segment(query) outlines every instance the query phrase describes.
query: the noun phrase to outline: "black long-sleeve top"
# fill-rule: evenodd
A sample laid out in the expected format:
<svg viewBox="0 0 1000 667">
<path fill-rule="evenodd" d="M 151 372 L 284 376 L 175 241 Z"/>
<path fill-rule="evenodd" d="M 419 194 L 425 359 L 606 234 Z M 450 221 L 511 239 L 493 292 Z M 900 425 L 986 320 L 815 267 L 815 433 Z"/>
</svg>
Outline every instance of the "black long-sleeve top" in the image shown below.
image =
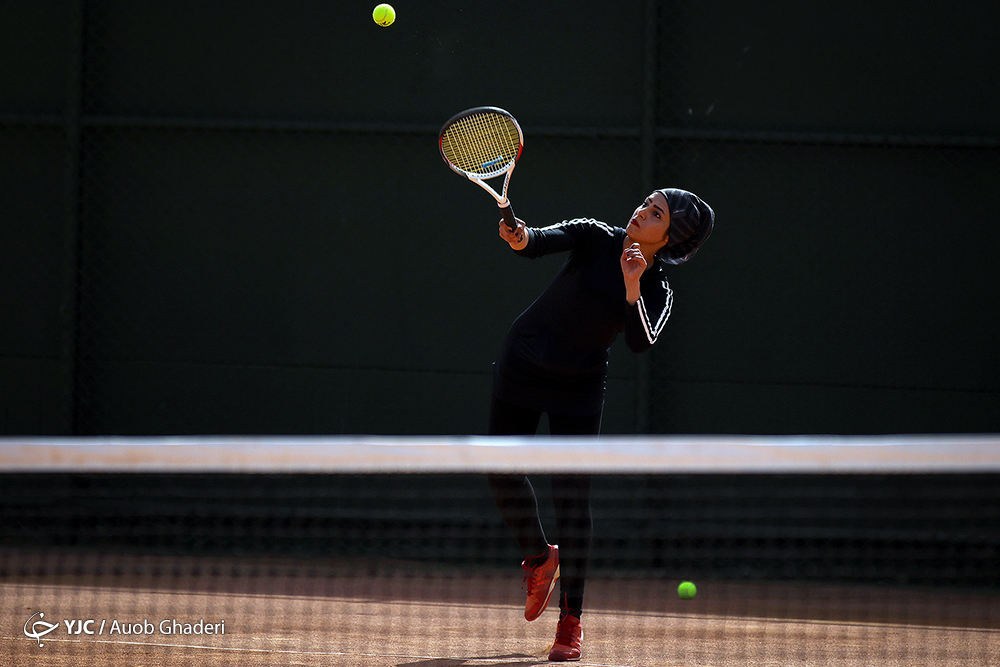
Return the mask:
<svg viewBox="0 0 1000 667">
<path fill-rule="evenodd" d="M 635 352 L 643 352 L 655 343 L 669 316 L 672 304 L 672 292 L 658 262 L 651 263 L 640 277 L 641 297 L 635 305 L 628 305 L 620 261 L 626 237 L 626 230 L 589 219 L 573 219 L 549 227 L 528 229 L 528 245 L 516 254 L 530 258 L 566 251 L 570 252 L 568 259 L 547 288 L 514 322 L 505 339 L 494 368 L 494 391 L 499 398 L 514 404 L 559 414 L 592 415 L 600 411 L 604 401 L 610 347 L 620 332 L 624 332 L 627 345 Z"/>
</svg>

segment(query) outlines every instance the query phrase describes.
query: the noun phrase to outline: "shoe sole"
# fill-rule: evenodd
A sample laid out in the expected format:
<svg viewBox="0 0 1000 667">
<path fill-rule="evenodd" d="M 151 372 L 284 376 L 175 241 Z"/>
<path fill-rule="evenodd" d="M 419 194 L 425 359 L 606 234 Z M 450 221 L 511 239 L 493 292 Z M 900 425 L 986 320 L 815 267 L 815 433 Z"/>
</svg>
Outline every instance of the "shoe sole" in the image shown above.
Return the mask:
<svg viewBox="0 0 1000 667">
<path fill-rule="evenodd" d="M 577 657 L 567 658 L 553 658 L 551 651 L 547 661 L 554 662 L 574 662 L 582 660 L 582 655 Z"/>
<path fill-rule="evenodd" d="M 576 662 L 581 661 L 582 657 L 568 658 L 562 659 L 550 657 L 548 659 L 549 662 Z"/>
</svg>

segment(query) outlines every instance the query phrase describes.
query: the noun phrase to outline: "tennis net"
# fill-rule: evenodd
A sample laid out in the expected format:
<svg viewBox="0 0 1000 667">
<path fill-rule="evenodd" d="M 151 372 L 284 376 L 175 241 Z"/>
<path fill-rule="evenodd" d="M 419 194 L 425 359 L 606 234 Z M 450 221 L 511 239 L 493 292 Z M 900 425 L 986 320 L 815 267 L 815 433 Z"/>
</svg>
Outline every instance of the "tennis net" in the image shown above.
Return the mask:
<svg viewBox="0 0 1000 667">
<path fill-rule="evenodd" d="M 523 620 L 522 552 L 501 517 L 486 476 L 528 474 L 537 497 L 540 520 L 551 543 L 574 539 L 556 514 L 552 479 L 589 477 L 593 527 L 585 589 L 583 665 L 1000 664 L 1000 440 L 993 436 L 914 437 L 820 437 L 454 438 L 30 438 L 0 440 L 0 585 L 3 589 L 0 652 L 8 664 L 311 664 L 440 665 L 545 663 L 559 615 L 557 596 L 538 622 Z M 677 595 L 682 580 L 698 585 L 693 599 Z"/>
</svg>

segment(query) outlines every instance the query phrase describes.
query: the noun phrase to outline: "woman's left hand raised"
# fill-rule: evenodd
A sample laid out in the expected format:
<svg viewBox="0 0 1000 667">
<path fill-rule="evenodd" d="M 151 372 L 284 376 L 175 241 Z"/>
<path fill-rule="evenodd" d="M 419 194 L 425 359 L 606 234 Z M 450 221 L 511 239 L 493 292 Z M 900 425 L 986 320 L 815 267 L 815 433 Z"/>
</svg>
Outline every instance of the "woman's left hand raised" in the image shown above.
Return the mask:
<svg viewBox="0 0 1000 667">
<path fill-rule="evenodd" d="M 644 271 L 647 267 L 647 263 L 641 251 L 638 243 L 634 243 L 629 246 L 625 247 L 620 261 L 623 274 L 626 281 L 638 281 Z"/>
<path fill-rule="evenodd" d="M 641 295 L 639 280 L 641 276 L 647 267 L 647 263 L 637 242 L 625 247 L 620 260 L 626 291 L 626 300 L 630 305 L 634 305 Z"/>
</svg>

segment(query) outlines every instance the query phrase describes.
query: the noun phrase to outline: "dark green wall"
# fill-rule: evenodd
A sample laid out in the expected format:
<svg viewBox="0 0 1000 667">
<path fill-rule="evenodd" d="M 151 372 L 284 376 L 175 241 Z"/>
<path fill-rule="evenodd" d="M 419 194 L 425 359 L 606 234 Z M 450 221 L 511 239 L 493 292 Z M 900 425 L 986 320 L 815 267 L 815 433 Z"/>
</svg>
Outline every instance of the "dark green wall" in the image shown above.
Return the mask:
<svg viewBox="0 0 1000 667">
<path fill-rule="evenodd" d="M 675 308 L 666 336 L 644 360 L 615 344 L 605 432 L 792 433 L 1000 431 L 1000 365 L 992 331 L 1000 303 L 993 281 L 998 250 L 1000 91 L 993 10 L 917 3 L 839 3 L 834 10 L 786 2 L 754 10 L 734 2 L 580 4 L 507 3 L 515 22 L 498 29 L 490 3 L 397 3 L 397 22 L 384 30 L 370 21 L 370 7 L 318 2 L 65 2 L 5 6 L 0 31 L 0 178 L 3 318 L 0 322 L 0 433 L 353 433 L 458 434 L 484 431 L 492 360 L 506 327 L 555 273 L 562 259 L 520 260 L 495 239 L 497 212 L 489 197 L 447 170 L 436 153 L 436 130 L 448 116 L 471 105 L 494 104 L 515 112 L 528 137 L 510 192 L 518 215 L 537 225 L 585 215 L 622 225 L 648 187 L 673 186 L 694 190 L 717 209 L 717 230 L 695 262 L 671 271 Z"/>
</svg>

